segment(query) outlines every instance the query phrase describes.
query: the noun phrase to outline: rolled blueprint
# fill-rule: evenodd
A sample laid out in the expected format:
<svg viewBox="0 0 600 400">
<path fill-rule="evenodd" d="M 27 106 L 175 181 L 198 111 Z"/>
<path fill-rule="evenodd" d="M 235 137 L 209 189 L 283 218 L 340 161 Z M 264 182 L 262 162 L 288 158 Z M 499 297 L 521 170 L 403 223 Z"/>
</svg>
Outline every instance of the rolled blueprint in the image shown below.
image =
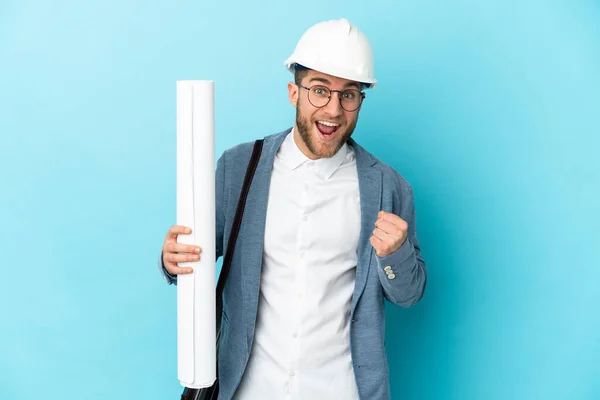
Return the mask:
<svg viewBox="0 0 600 400">
<path fill-rule="evenodd" d="M 214 81 L 181 80 L 176 82 L 177 96 L 177 224 L 189 227 L 193 230 L 190 235 L 178 235 L 178 243 L 198 245 L 202 248 L 200 261 L 180 263 L 182 267 L 193 267 L 194 273 L 177 276 L 178 378 L 182 386 L 193 388 L 210 387 L 216 381 L 216 325 L 215 282 L 216 278 L 215 255 L 215 167 L 214 144 Z"/>
</svg>

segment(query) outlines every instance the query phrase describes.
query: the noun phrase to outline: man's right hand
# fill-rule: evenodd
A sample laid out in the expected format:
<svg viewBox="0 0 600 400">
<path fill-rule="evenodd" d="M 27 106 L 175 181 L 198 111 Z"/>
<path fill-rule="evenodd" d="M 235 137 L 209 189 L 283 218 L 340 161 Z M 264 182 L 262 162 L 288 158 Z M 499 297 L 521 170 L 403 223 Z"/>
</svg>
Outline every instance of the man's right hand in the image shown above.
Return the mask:
<svg viewBox="0 0 600 400">
<path fill-rule="evenodd" d="M 198 261 L 200 258 L 199 254 L 202 250 L 200 247 L 192 245 L 181 244 L 176 241 L 179 234 L 189 234 L 193 231 L 189 227 L 174 225 L 169 230 L 166 236 L 162 249 L 163 254 L 162 259 L 165 268 L 171 275 L 188 274 L 192 273 L 194 269 L 187 267 L 183 268 L 178 266 L 178 263 Z"/>
</svg>

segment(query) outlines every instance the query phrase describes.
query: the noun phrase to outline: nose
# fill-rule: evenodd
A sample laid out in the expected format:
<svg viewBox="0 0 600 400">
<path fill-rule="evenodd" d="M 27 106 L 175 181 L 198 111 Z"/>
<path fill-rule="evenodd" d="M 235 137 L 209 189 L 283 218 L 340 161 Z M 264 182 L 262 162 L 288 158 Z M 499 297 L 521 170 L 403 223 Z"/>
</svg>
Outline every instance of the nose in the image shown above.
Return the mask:
<svg viewBox="0 0 600 400">
<path fill-rule="evenodd" d="M 325 112 L 332 117 L 338 117 L 342 115 L 344 111 L 341 105 L 340 99 L 341 93 L 337 92 L 333 92 L 332 91 L 330 100 L 328 103 L 324 108 Z"/>
</svg>

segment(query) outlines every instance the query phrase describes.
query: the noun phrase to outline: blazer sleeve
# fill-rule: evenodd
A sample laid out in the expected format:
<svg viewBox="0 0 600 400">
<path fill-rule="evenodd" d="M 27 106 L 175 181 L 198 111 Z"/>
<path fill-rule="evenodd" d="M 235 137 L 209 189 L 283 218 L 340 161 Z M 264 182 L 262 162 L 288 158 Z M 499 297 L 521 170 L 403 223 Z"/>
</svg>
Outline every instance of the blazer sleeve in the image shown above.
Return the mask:
<svg viewBox="0 0 600 400">
<path fill-rule="evenodd" d="M 223 254 L 223 241 L 225 221 L 225 204 L 224 197 L 225 175 L 225 160 L 226 152 L 218 159 L 215 177 L 215 190 L 216 234 L 216 259 L 218 260 Z M 163 262 L 163 254 L 161 250 L 158 264 L 159 270 L 168 284 L 177 284 L 177 276 L 169 273 L 166 269 Z"/>
<path fill-rule="evenodd" d="M 376 256 L 377 261 L 378 273 L 386 299 L 395 304 L 402 307 L 409 307 L 420 301 L 424 294 L 427 278 L 426 266 L 420 250 L 420 246 L 416 231 L 416 216 L 413 192 L 409 185 L 409 190 L 405 190 L 404 194 L 401 196 L 399 216 L 408 223 L 408 232 L 406 241 L 396 252 L 384 257 Z"/>
</svg>

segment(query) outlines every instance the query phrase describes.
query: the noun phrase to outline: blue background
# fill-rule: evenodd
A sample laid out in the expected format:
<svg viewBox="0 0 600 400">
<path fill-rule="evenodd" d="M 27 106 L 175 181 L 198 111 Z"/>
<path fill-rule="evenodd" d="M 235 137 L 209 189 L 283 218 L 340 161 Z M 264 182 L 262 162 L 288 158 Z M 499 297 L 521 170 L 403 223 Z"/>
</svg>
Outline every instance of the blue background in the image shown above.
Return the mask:
<svg viewBox="0 0 600 400">
<path fill-rule="evenodd" d="M 367 34 L 374 47 L 378 87 L 368 93 L 354 138 L 405 176 L 415 188 L 418 229 L 430 276 L 424 300 L 412 309 L 388 308 L 387 338 L 393 399 L 600 399 L 600 240 L 599 229 L 600 162 L 600 3 L 596 1 L 379 1 L 228 2 L 103 0 L 94 2 L 1 0 L 0 9 L 1 256 L 3 278 L 0 285 L 0 399 L 8 399 L 72 399 L 174 399 L 180 394 L 176 370 L 176 288 L 166 285 L 157 271 L 158 254 L 167 230 L 175 220 L 175 81 L 179 79 L 213 79 L 216 83 L 217 155 L 232 145 L 283 130 L 293 123 L 294 109 L 288 104 L 286 85 L 291 77 L 282 65 L 304 30 L 318 21 L 345 16 Z"/>
</svg>

